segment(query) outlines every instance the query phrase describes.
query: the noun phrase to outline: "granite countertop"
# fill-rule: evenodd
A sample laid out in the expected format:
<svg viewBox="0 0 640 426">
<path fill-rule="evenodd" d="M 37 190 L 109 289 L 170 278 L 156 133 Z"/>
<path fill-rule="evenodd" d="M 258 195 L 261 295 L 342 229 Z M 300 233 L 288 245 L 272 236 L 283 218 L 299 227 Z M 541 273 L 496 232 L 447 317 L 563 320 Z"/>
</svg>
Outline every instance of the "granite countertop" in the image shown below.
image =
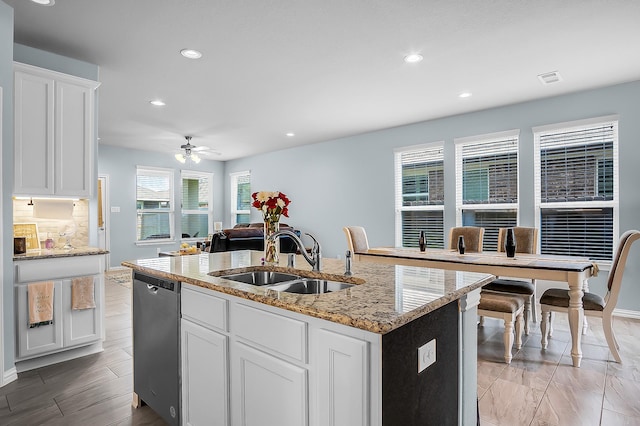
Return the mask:
<svg viewBox="0 0 640 426">
<path fill-rule="evenodd" d="M 358 284 L 345 290 L 315 295 L 305 295 L 273 291 L 265 288 L 228 280 L 208 274 L 222 275 L 258 267 L 264 252 L 258 251 L 233 251 L 188 256 L 162 257 L 121 262 L 122 265 L 141 272 L 202 287 L 334 322 L 377 333 L 384 334 L 458 299 L 467 293 L 491 281 L 495 277 L 488 274 L 366 262 L 353 262 L 352 277 L 344 276 L 344 261 L 333 259 L 323 259 L 322 273 L 313 272 L 302 256 L 296 256 L 296 270 L 286 268 L 286 256 L 280 256 L 280 266 L 260 267 L 269 270 L 294 273 L 308 277 L 316 277 Z"/>
<path fill-rule="evenodd" d="M 13 255 L 13 261 L 18 261 L 44 259 L 66 257 L 82 256 L 95 255 L 108 254 L 109 251 L 93 247 L 79 247 L 81 248 L 63 249 L 60 248 L 48 249 L 29 250 L 24 254 Z"/>
</svg>

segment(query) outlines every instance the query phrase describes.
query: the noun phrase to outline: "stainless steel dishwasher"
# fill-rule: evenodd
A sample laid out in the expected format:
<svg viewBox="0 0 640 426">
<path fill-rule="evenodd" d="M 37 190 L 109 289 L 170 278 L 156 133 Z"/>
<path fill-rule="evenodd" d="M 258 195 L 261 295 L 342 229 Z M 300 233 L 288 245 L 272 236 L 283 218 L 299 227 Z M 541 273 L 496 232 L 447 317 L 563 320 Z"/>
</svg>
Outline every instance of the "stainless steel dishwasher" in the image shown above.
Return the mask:
<svg viewBox="0 0 640 426">
<path fill-rule="evenodd" d="M 133 283 L 133 301 L 132 305 L 133 331 L 134 391 L 142 402 L 147 404 L 170 425 L 180 425 L 180 339 L 179 328 L 180 296 L 180 283 L 162 279 L 135 272 Z"/>
</svg>

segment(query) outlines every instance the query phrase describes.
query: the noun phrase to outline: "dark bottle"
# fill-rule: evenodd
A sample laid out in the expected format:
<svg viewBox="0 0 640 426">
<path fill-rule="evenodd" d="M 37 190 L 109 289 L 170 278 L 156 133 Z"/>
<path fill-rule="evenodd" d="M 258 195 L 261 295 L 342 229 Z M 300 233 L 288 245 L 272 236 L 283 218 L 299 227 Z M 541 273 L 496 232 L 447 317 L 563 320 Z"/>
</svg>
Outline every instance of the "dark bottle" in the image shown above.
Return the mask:
<svg viewBox="0 0 640 426">
<path fill-rule="evenodd" d="M 419 248 L 421 252 L 424 252 L 426 249 L 426 238 L 425 233 L 424 231 L 420 231 L 419 242 Z"/>
<path fill-rule="evenodd" d="M 508 228 L 506 232 L 505 244 L 504 248 L 508 258 L 512 258 L 515 257 L 516 249 L 516 241 L 514 232 L 513 228 Z"/>
<path fill-rule="evenodd" d="M 458 248 L 459 254 L 464 254 L 465 252 L 465 248 L 466 248 L 464 240 L 464 236 L 460 235 L 458 239 Z"/>
</svg>

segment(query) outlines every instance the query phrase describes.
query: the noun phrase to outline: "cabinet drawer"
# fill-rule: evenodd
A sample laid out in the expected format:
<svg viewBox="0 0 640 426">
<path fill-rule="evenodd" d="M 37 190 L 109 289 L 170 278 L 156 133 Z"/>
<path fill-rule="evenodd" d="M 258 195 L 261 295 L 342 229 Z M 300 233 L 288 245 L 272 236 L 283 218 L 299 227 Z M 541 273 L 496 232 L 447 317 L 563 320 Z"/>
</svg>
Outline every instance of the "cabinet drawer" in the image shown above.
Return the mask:
<svg viewBox="0 0 640 426">
<path fill-rule="evenodd" d="M 307 363 L 307 326 L 305 322 L 285 317 L 238 303 L 235 307 L 233 327 L 235 334 L 260 346 L 299 361 Z"/>
<path fill-rule="evenodd" d="M 76 276 L 95 275 L 103 273 L 102 263 L 103 259 L 103 255 L 96 255 L 94 256 L 78 256 L 72 257 L 31 260 L 27 260 L 14 262 L 16 266 L 15 282 L 19 283 L 68 278 Z"/>
<path fill-rule="evenodd" d="M 188 289 L 183 287 L 181 291 L 181 309 L 182 317 L 190 320 L 209 328 L 218 329 L 224 331 L 228 331 L 227 324 L 227 301 L 223 299 L 200 292 Z"/>
</svg>

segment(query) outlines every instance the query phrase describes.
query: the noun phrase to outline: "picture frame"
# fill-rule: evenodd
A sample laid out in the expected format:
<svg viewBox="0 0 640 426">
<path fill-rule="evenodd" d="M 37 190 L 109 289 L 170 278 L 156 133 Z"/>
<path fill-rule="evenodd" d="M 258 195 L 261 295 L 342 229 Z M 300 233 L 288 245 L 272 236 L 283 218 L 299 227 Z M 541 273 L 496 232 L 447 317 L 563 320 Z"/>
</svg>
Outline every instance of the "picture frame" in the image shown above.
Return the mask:
<svg viewBox="0 0 640 426">
<path fill-rule="evenodd" d="M 26 250 L 40 249 L 40 243 L 38 235 L 38 228 L 36 223 L 18 223 L 13 225 L 13 229 L 14 237 L 24 237 L 26 240 Z"/>
</svg>

